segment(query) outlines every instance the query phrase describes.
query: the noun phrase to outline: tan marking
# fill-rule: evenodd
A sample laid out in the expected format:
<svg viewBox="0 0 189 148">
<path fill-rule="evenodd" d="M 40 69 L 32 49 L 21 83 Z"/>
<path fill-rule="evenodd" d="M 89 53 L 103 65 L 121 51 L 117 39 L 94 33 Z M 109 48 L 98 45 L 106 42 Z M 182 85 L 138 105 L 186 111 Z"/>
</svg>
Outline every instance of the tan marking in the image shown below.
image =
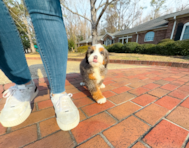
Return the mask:
<svg viewBox="0 0 189 148">
<path fill-rule="evenodd" d="M 101 47 L 100 49 L 99 47 L 99 50 L 100 52 L 104 50 L 105 49 Z"/>
<path fill-rule="evenodd" d="M 95 101 L 96 99 L 96 101 L 100 99 L 103 99 L 104 97 L 101 92 L 99 88 L 100 87 L 95 86 L 97 87 L 97 91 L 91 93 L 92 96 Z"/>
<path fill-rule="evenodd" d="M 90 49 L 95 50 L 95 47 L 93 46 L 90 47 L 92 48 Z"/>
<path fill-rule="evenodd" d="M 93 74 L 90 74 L 88 75 L 89 79 L 94 80 L 96 79 Z"/>
<path fill-rule="evenodd" d="M 107 64 L 106 63 L 103 59 L 103 65 Z"/>
<path fill-rule="evenodd" d="M 104 76 L 101 76 L 101 79 L 104 79 Z"/>
</svg>

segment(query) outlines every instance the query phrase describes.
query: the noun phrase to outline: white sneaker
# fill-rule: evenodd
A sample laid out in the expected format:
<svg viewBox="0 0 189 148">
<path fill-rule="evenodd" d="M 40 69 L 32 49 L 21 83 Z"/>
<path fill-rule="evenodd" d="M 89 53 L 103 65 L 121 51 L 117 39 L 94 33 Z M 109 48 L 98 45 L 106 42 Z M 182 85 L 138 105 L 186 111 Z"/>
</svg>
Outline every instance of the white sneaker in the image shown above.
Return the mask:
<svg viewBox="0 0 189 148">
<path fill-rule="evenodd" d="M 37 96 L 38 92 L 38 90 L 33 81 L 30 82 L 32 83 L 26 86 L 24 85 L 16 85 L 11 87 L 3 93 L 3 97 L 7 99 L 3 109 L 2 110 L 0 114 L 0 123 L 5 127 L 10 127 L 15 126 L 20 124 L 26 120 L 30 114 L 32 109 L 31 108 L 30 102 Z"/>
<path fill-rule="evenodd" d="M 80 119 L 79 112 L 77 108 L 71 99 L 72 95 L 73 94 L 56 94 L 53 96 L 51 96 L 51 99 L 55 109 L 56 114 L 56 118 L 58 126 L 64 131 L 67 131 L 72 129 L 76 127 L 79 123 Z"/>
</svg>

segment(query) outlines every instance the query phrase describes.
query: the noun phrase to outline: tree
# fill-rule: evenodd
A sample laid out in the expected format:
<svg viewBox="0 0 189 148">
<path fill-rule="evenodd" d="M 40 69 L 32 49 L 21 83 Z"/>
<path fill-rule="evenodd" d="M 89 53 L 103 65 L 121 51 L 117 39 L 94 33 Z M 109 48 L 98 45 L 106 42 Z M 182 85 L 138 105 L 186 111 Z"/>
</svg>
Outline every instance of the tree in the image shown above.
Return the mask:
<svg viewBox="0 0 189 148">
<path fill-rule="evenodd" d="M 107 10 L 106 11 L 105 15 L 106 25 L 105 27 L 108 32 L 113 32 L 128 29 L 132 27 L 134 27 L 137 22 L 137 20 L 141 17 L 143 8 L 139 6 L 139 4 L 140 0 L 120 0 L 115 3 L 109 6 Z"/>
<path fill-rule="evenodd" d="M 189 1 L 184 1 L 183 3 L 183 0 L 175 0 L 175 3 L 176 11 L 181 11 L 189 8 Z"/>
<path fill-rule="evenodd" d="M 160 12 L 161 9 L 165 9 L 167 7 L 165 6 L 164 5 L 166 1 L 167 0 L 151 0 L 151 2 L 150 3 L 153 8 L 153 11 L 152 11 L 154 15 L 153 14 L 154 19 L 160 16 L 159 12 Z"/>
<path fill-rule="evenodd" d="M 29 20 L 30 20 L 28 12 L 27 11 L 27 10 L 23 3 L 23 0 L 21 0 L 21 4 L 20 2 L 19 4 L 17 0 L 4 0 L 5 4 L 6 4 L 13 19 L 16 25 L 21 37 L 24 47 L 24 49 L 29 48 L 28 46 L 30 46 L 30 50 L 31 48 L 32 52 L 34 52 L 36 51 L 34 47 L 34 42 L 33 44 L 34 37 L 34 33 L 31 32 L 31 25 L 32 27 L 31 20 L 29 24 L 28 21 Z"/>
<path fill-rule="evenodd" d="M 74 14 L 75 14 L 87 20 L 91 23 L 92 39 L 92 44 L 96 44 L 97 42 L 97 28 L 101 18 L 103 15 L 108 6 L 118 1 L 119 0 L 110 0 L 112 1 L 106 0 L 104 3 L 103 0 L 101 0 L 98 6 L 99 7 L 95 7 L 97 4 L 97 0 L 90 0 L 90 7 L 91 19 L 87 18 L 87 17 L 82 15 L 77 12 L 79 11 L 73 12 L 75 11 L 71 11 L 73 10 L 67 6 L 66 5 L 66 1 L 61 1 L 62 6 Z M 97 17 L 97 12 L 100 11 L 99 15 Z"/>
</svg>

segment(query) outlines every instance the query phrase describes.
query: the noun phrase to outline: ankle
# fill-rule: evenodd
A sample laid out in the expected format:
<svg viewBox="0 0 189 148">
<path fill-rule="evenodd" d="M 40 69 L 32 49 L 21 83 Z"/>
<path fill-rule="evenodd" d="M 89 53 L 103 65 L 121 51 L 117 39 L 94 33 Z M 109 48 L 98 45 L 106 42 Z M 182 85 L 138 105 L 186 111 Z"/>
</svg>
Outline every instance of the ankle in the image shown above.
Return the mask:
<svg viewBox="0 0 189 148">
<path fill-rule="evenodd" d="M 29 85 L 33 82 L 30 81 L 29 82 L 24 84 L 25 85 Z"/>
<path fill-rule="evenodd" d="M 64 91 L 64 92 L 56 94 L 53 94 L 52 92 L 52 96 L 63 94 L 66 94 L 66 91 Z"/>
</svg>

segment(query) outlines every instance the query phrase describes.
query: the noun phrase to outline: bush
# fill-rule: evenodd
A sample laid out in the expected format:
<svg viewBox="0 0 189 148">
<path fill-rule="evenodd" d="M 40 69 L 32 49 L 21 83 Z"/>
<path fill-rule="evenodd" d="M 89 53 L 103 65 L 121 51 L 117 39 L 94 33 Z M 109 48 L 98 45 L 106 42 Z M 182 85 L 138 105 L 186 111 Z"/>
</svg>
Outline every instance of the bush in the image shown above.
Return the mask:
<svg viewBox="0 0 189 148">
<path fill-rule="evenodd" d="M 189 39 L 188 40 L 176 41 L 175 43 L 175 47 L 176 45 L 179 50 L 180 55 L 185 56 L 189 55 Z"/>
<path fill-rule="evenodd" d="M 139 44 L 135 42 L 131 42 L 124 44 L 122 47 L 122 51 L 125 53 L 135 53 L 135 49 Z"/>
<path fill-rule="evenodd" d="M 139 43 L 138 47 L 137 45 L 134 52 L 136 53 L 147 54 L 155 54 L 156 49 L 155 48 L 156 45 L 154 44 L 144 44 L 140 45 Z"/>
<path fill-rule="evenodd" d="M 123 44 L 121 43 L 114 43 L 116 44 L 111 44 L 113 45 L 109 47 L 108 50 L 110 52 L 123 53 L 122 48 Z"/>
<path fill-rule="evenodd" d="M 70 51 L 73 46 L 73 50 L 75 48 L 75 44 L 73 39 L 68 39 L 68 48 Z"/>
<path fill-rule="evenodd" d="M 174 42 L 174 40 L 168 38 L 166 39 L 161 40 L 158 44 L 160 44 L 166 42 Z"/>
<path fill-rule="evenodd" d="M 78 52 L 82 52 L 82 53 L 87 51 L 90 46 L 88 45 L 86 46 L 81 46 L 77 48 Z"/>
<path fill-rule="evenodd" d="M 105 46 L 107 45 L 103 45 L 105 49 L 110 50 L 108 49 L 114 45 L 112 44 L 109 45 Z"/>
</svg>

